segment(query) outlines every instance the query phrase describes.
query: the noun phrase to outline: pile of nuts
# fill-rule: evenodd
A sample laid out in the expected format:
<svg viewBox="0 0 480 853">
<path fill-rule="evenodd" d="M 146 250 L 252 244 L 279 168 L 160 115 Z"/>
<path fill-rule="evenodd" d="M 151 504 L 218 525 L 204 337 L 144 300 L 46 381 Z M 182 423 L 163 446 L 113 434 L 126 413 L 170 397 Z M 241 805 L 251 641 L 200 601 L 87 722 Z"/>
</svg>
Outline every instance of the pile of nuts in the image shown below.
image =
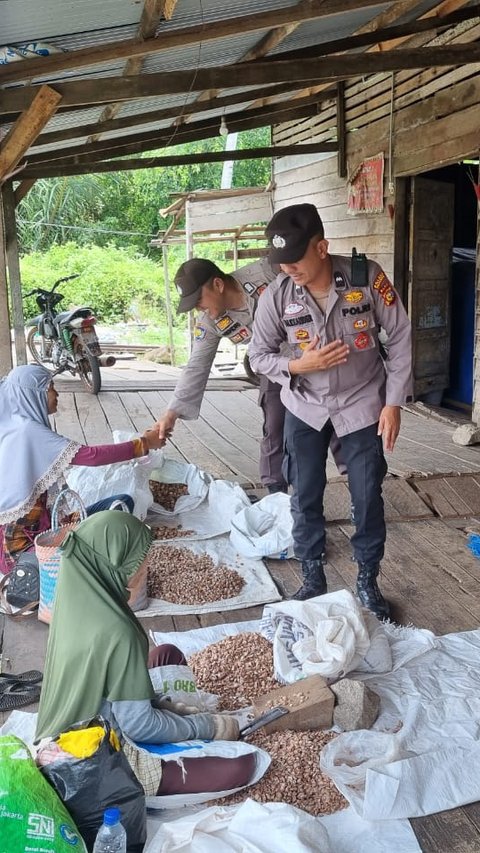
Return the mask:
<svg viewBox="0 0 480 853">
<path fill-rule="evenodd" d="M 182 538 L 186 538 L 195 534 L 195 531 L 187 529 L 183 529 L 181 525 L 175 527 L 161 526 L 152 528 L 156 540 L 162 540 Z"/>
<path fill-rule="evenodd" d="M 255 698 L 279 686 L 273 675 L 273 653 L 271 643 L 259 634 L 254 632 L 246 632 L 223 639 L 192 655 L 188 662 L 194 674 L 198 688 L 220 696 L 219 710 L 233 710 L 249 706 Z"/>
<path fill-rule="evenodd" d="M 315 816 L 330 814 L 347 807 L 348 803 L 330 778 L 321 772 L 319 756 L 322 748 L 337 735 L 318 731 L 299 732 L 287 730 L 266 734 L 260 730 L 249 737 L 249 741 L 268 752 L 272 760 L 270 767 L 260 781 L 248 790 L 218 801 L 223 804 L 231 804 L 244 801 L 247 796 L 259 802 L 282 802 L 290 804 Z"/>
<path fill-rule="evenodd" d="M 208 554 L 198 555 L 189 549 L 170 546 L 155 546 L 150 549 L 148 556 L 148 571 L 147 592 L 149 597 L 163 599 L 177 604 L 196 605 L 232 598 L 238 595 L 244 586 L 244 580 L 237 572 L 222 565 L 216 566 Z"/>
<path fill-rule="evenodd" d="M 188 494 L 188 488 L 185 484 L 175 483 L 165 483 L 154 480 L 149 480 L 149 484 L 155 503 L 159 504 L 165 509 L 169 511 L 173 511 L 175 507 L 176 502 L 179 497 Z"/>
</svg>

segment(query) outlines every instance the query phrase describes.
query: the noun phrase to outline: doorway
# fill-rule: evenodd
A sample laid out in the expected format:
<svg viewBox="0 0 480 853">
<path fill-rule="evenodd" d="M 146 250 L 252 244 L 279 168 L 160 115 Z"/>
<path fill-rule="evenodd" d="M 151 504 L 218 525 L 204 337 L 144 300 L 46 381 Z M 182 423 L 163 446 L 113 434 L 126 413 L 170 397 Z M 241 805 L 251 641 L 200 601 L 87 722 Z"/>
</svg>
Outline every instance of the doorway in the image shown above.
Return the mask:
<svg viewBox="0 0 480 853">
<path fill-rule="evenodd" d="M 475 250 L 477 238 L 477 199 L 474 184 L 478 184 L 479 168 L 477 159 L 404 179 L 405 208 L 403 237 L 396 235 L 396 253 L 403 246 L 403 258 L 406 286 L 403 296 L 412 322 L 414 389 L 414 398 L 435 405 L 442 405 L 471 412 L 473 397 L 474 332 L 475 316 Z"/>
</svg>

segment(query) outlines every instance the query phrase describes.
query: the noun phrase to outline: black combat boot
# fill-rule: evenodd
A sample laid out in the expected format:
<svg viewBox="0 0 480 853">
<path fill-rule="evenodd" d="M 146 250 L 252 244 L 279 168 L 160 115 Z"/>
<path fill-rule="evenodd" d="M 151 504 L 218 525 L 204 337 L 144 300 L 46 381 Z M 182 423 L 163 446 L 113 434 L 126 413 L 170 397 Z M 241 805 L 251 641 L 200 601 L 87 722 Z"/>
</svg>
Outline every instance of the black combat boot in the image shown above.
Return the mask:
<svg viewBox="0 0 480 853">
<path fill-rule="evenodd" d="M 390 606 L 381 593 L 376 581 L 379 571 L 379 565 L 369 566 L 365 564 L 359 563 L 359 569 L 357 579 L 357 595 L 362 605 L 376 615 L 378 619 L 383 620 L 388 619 L 390 615 Z"/>
<path fill-rule="evenodd" d="M 293 600 L 303 601 L 327 593 L 327 582 L 324 571 L 324 556 L 323 558 L 302 561 L 302 570 L 304 581 L 302 586 L 292 597 Z"/>
</svg>

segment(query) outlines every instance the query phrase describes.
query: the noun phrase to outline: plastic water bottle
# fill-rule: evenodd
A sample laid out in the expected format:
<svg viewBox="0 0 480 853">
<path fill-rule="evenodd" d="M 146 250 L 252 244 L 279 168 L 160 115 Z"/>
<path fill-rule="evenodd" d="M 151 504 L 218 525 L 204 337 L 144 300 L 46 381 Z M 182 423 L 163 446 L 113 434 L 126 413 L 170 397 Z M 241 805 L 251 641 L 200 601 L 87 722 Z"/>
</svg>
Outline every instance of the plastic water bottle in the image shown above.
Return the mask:
<svg viewBox="0 0 480 853">
<path fill-rule="evenodd" d="M 119 808 L 114 807 L 105 809 L 103 823 L 97 834 L 93 849 L 93 853 L 126 853 L 127 843 L 126 832 L 120 821 L 121 814 Z"/>
</svg>

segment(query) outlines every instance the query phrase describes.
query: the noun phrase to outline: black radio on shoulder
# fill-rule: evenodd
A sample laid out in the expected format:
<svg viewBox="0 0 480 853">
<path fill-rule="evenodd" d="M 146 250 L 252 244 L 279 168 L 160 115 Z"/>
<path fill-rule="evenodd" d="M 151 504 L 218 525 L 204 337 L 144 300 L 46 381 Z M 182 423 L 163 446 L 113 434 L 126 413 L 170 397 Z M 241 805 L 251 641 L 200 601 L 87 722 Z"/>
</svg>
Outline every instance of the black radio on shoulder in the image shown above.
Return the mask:
<svg viewBox="0 0 480 853">
<path fill-rule="evenodd" d="M 363 253 L 357 253 L 356 247 L 352 249 L 351 264 L 351 287 L 366 287 L 368 284 L 368 263 L 366 255 Z"/>
</svg>

